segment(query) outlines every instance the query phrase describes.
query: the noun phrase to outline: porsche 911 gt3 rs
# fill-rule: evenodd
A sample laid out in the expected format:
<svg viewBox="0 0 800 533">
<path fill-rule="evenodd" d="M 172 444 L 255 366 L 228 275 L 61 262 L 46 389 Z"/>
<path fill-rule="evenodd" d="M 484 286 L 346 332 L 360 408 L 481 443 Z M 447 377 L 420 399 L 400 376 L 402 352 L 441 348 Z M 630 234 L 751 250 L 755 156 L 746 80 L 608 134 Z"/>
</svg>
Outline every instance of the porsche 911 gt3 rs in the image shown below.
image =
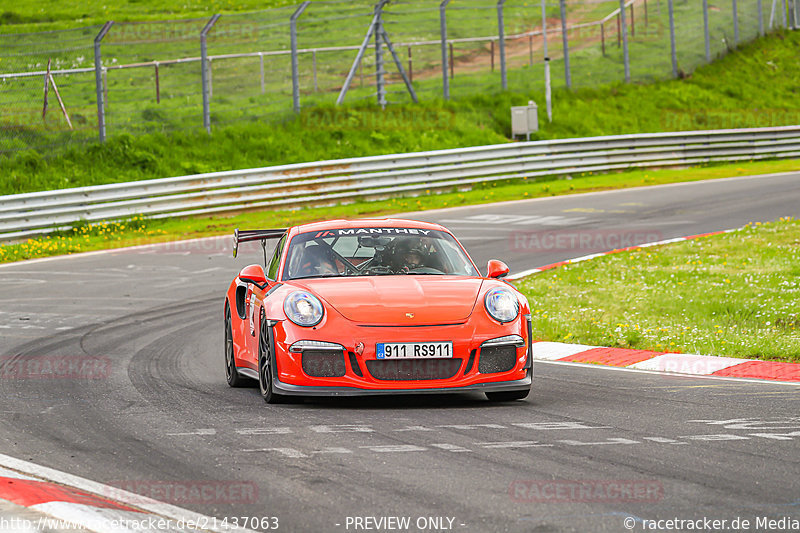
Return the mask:
<svg viewBox="0 0 800 533">
<path fill-rule="evenodd" d="M 230 284 L 224 302 L 225 364 L 227 383 L 234 388 L 257 381 L 264 400 L 271 404 L 289 396 L 320 396 L 425 393 L 480 391 L 495 402 L 524 399 L 530 391 L 533 373 L 532 363 L 530 310 L 526 298 L 502 279 L 510 269 L 502 261 L 490 260 L 484 277 L 452 232 L 437 224 L 398 219 L 370 220 L 334 220 L 283 229 L 236 231 L 234 237 L 234 257 L 240 243 L 258 241 L 264 249 L 264 263 L 245 266 Z M 266 242 L 277 240 L 271 259 L 266 256 Z"/>
</svg>

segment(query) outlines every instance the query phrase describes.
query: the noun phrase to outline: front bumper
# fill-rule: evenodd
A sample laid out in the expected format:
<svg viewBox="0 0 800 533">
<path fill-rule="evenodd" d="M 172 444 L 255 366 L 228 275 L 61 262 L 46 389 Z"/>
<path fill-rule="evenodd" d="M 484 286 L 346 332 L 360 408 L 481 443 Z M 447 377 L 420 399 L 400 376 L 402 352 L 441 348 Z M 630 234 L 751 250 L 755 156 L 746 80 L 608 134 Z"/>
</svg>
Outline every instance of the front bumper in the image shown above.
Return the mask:
<svg viewBox="0 0 800 533">
<path fill-rule="evenodd" d="M 416 327 L 363 327 L 335 316 L 327 318 L 330 322 L 311 329 L 298 327 L 287 321 L 270 321 L 269 333 L 273 356 L 273 391 L 278 394 L 304 396 L 352 396 L 401 394 L 520 391 L 530 389 L 533 378 L 530 315 L 520 315 L 514 322 L 500 325 L 484 317 L 461 324 L 440 325 Z M 427 362 L 434 371 L 424 379 L 417 379 L 415 372 L 397 379 L 375 373 L 370 364 L 376 363 L 375 346 L 377 342 L 440 341 L 453 341 L 453 360 L 434 359 Z M 304 367 L 303 353 L 291 352 L 290 346 L 305 339 L 320 343 L 333 343 L 342 348 L 335 372 L 328 377 L 317 374 Z M 512 348 L 513 352 L 504 356 L 508 365 L 487 365 L 490 354 L 486 354 L 487 360 L 482 359 L 484 346 L 500 337 L 516 337 L 525 342 Z M 452 361 L 457 367 L 450 366 L 446 377 L 437 376 L 445 361 Z M 361 353 L 356 354 L 356 344 L 360 345 Z"/>
<path fill-rule="evenodd" d="M 478 383 L 473 385 L 448 387 L 411 389 L 407 388 L 395 389 L 390 388 L 380 389 L 365 389 L 354 387 L 320 386 L 306 386 L 286 384 L 276 379 L 273 384 L 273 392 L 284 395 L 309 396 L 366 396 L 408 394 L 437 394 L 475 392 L 492 392 L 526 390 L 530 389 L 532 382 L 532 369 L 529 369 L 526 377 L 520 380 L 500 382 Z"/>
</svg>

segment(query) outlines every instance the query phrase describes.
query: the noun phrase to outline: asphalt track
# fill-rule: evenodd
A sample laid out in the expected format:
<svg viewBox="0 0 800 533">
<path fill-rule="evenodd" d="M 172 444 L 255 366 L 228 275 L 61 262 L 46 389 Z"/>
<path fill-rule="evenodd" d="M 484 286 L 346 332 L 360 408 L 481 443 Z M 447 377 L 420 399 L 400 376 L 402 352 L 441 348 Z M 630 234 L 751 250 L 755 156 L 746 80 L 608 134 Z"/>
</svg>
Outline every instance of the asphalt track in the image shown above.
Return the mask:
<svg viewBox="0 0 800 533">
<path fill-rule="evenodd" d="M 285 405 L 265 405 L 255 389 L 230 389 L 225 385 L 222 358 L 222 294 L 239 268 L 259 258 L 253 249 L 234 261 L 228 237 L 0 267 L 0 356 L 6 372 L 0 383 L 0 453 L 129 489 L 215 517 L 278 517 L 281 531 L 389 531 L 396 523 L 365 518 L 410 517 L 409 531 L 648 531 L 648 519 L 726 519 L 730 531 L 736 519 L 751 521 L 746 531 L 759 531 L 756 520 L 800 518 L 800 387 L 781 383 L 678 377 L 585 366 L 537 363 L 533 394 L 524 402 L 492 405 L 480 395 L 305 400 Z M 417 219 L 440 221 L 453 229 L 481 266 L 491 257 L 504 259 L 515 272 L 617 246 L 726 229 L 785 216 L 800 216 L 800 173 L 770 177 L 740 178 L 525 201 L 414 214 Z M 89 378 L 61 377 L 46 380 L 14 369 L 66 357 L 99 362 L 99 370 Z M 211 487 L 213 494 L 184 500 L 168 491 L 199 485 Z"/>
</svg>

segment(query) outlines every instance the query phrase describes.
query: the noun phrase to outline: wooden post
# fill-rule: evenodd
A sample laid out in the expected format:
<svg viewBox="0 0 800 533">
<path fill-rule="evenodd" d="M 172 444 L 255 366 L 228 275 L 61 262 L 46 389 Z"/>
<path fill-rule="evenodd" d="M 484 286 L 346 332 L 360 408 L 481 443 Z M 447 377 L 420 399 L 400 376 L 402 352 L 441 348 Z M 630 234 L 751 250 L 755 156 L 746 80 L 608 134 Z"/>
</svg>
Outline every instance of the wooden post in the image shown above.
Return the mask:
<svg viewBox="0 0 800 533">
<path fill-rule="evenodd" d="M 451 42 L 449 43 L 450 61 L 450 78 L 453 79 L 454 77 L 454 50 L 453 43 Z"/>
<path fill-rule="evenodd" d="M 43 100 L 43 106 L 42 117 L 43 123 L 46 119 L 46 113 L 48 106 L 48 100 L 49 84 L 51 63 L 51 59 L 48 59 L 47 69 L 44 77 Z"/>
<path fill-rule="evenodd" d="M 493 39 L 490 42 L 491 62 L 491 70 L 493 73 L 494 69 L 494 52 L 495 48 Z"/>
<path fill-rule="evenodd" d="M 208 94 L 209 102 L 213 97 L 213 89 L 212 66 L 212 61 L 209 57 L 207 64 Z"/>
<path fill-rule="evenodd" d="M 160 104 L 160 89 L 159 70 L 159 66 L 158 62 L 154 62 L 155 76 L 155 81 L 156 93 L 157 103 Z"/>
<path fill-rule="evenodd" d="M 600 26 L 601 30 L 601 41 L 602 53 L 604 57 L 606 55 L 605 40 L 605 31 L 604 24 L 602 21 Z"/>
<path fill-rule="evenodd" d="M 71 121 L 64 104 L 60 96 L 57 86 L 51 72 L 49 75 L 49 79 L 55 93 L 63 114 L 69 126 L 70 130 L 74 129 L 73 128 Z"/>
<path fill-rule="evenodd" d="M 408 49 L 408 63 L 409 77 L 409 81 L 413 82 L 413 65 L 412 52 L 412 48 L 409 44 Z"/>
<path fill-rule="evenodd" d="M 621 27 L 620 16 L 618 13 L 617 20 L 617 32 L 618 48 L 621 47 Z"/>
<path fill-rule="evenodd" d="M 532 66 L 533 64 L 533 37 L 532 33 L 529 33 L 529 65 Z"/>
<path fill-rule="evenodd" d="M 317 70 L 317 53 L 316 49 L 312 51 L 313 67 L 313 75 L 314 91 L 317 92 L 319 91 L 318 87 Z"/>
<path fill-rule="evenodd" d="M 261 93 L 265 95 L 265 79 L 264 64 L 264 60 L 263 53 L 259 53 L 260 63 L 260 79 Z"/>
<path fill-rule="evenodd" d="M 634 4 L 632 2 L 630 6 L 631 26 L 631 37 L 635 36 L 634 8 Z"/>
</svg>

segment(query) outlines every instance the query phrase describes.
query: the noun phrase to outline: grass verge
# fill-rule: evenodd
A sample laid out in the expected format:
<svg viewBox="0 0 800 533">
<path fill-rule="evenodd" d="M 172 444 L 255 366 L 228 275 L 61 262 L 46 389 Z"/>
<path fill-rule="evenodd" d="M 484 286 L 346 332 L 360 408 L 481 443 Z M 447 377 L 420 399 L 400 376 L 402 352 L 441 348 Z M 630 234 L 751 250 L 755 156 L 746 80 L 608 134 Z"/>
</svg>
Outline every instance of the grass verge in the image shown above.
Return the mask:
<svg viewBox="0 0 800 533">
<path fill-rule="evenodd" d="M 800 160 L 780 160 L 678 169 L 640 170 L 610 174 L 580 175 L 559 179 L 485 183 L 466 191 L 453 191 L 437 194 L 427 191 L 422 196 L 397 198 L 375 201 L 358 201 L 351 204 L 290 210 L 261 211 L 230 216 L 202 217 L 182 219 L 149 220 L 140 216 L 124 221 L 94 225 L 78 224 L 74 230 L 15 244 L 0 245 L 0 263 L 65 254 L 211 236 L 231 233 L 234 228 L 282 227 L 324 219 L 370 217 L 458 206 L 490 203 L 622 188 L 800 170 Z"/>
<path fill-rule="evenodd" d="M 569 265 L 520 280 L 516 285 L 529 299 L 532 305 L 534 337 L 545 340 L 607 346 L 800 363 L 800 313 L 797 305 L 800 287 L 800 220 L 782 219 L 773 223 L 749 225 L 740 231 L 674 244 L 611 255 L 575 265 Z"/>
<path fill-rule="evenodd" d="M 531 87 L 527 90 L 500 92 L 474 89 L 487 86 L 481 81 L 460 96 L 455 88 L 453 101 L 430 100 L 420 104 L 395 105 L 382 112 L 379 107 L 362 103 L 349 107 L 326 105 L 304 109 L 299 116 L 287 115 L 277 122 L 249 121 L 223 127 L 214 127 L 212 136 L 199 129 L 136 136 L 129 134 L 112 135 L 107 142 L 75 146 L 62 153 L 28 150 L 10 158 L 0 158 L 0 195 L 184 175 L 319 160 L 504 143 L 510 134 L 510 107 L 532 99 L 543 103 L 542 91 L 529 69 L 516 69 L 508 75 L 521 77 L 513 87 Z M 649 84 L 616 84 L 597 89 L 555 90 L 552 124 L 547 122 L 543 104 L 540 108 L 541 131 L 532 138 L 543 139 L 634 133 L 767 126 L 797 124 L 800 119 L 795 80 L 800 79 L 800 63 L 796 59 L 800 32 L 774 34 L 746 45 L 710 65 L 697 69 L 689 78 Z"/>
</svg>

